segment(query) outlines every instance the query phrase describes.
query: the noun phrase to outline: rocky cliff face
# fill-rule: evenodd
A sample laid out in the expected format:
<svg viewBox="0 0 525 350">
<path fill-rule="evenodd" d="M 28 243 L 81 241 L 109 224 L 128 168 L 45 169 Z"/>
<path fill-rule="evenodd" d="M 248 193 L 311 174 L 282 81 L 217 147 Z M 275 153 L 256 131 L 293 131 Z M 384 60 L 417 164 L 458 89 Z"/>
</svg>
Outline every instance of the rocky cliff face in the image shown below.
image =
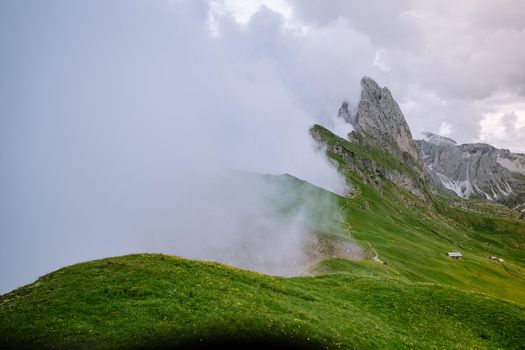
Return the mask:
<svg viewBox="0 0 525 350">
<path fill-rule="evenodd" d="M 410 130 L 400 109 L 397 103 L 393 98 L 387 87 L 380 88 L 378 84 L 370 78 L 364 77 L 361 82 L 362 89 L 361 98 L 353 124 L 356 131 L 361 134 L 366 136 L 380 148 L 401 159 L 403 151 L 407 153 L 418 163 L 422 164 L 421 156 L 413 139 Z"/>
<path fill-rule="evenodd" d="M 507 150 L 498 149 L 487 144 L 480 143 L 459 145 L 453 140 L 429 133 L 425 133 L 425 139 L 415 141 L 421 152 L 425 167 L 430 176 L 432 187 L 437 191 L 451 193 L 466 199 L 473 198 L 479 198 L 497 201 L 510 206 L 518 206 L 525 202 L 525 155 L 511 152 Z"/>
<path fill-rule="evenodd" d="M 392 182 L 423 200 L 427 200 L 426 187 L 428 180 L 425 172 L 421 155 L 412 137 L 410 130 L 398 105 L 386 87 L 382 88 L 373 80 L 365 76 L 361 81 L 362 93 L 355 115 L 348 110 L 348 103 L 344 102 L 339 110 L 339 116 L 349 123 L 353 125 L 354 129 L 348 136 L 348 141 L 365 149 L 374 150 L 381 152 L 399 166 L 387 166 L 383 163 L 370 158 L 363 157 L 339 143 L 328 145 L 329 151 L 344 159 L 347 168 L 372 185 L 379 184 L 381 177 Z M 321 135 L 317 134 L 314 129 L 313 134 L 314 138 L 321 140 Z"/>
<path fill-rule="evenodd" d="M 381 88 L 372 78 L 364 77 L 361 81 L 362 92 L 355 117 L 346 119 L 353 123 L 354 130 L 348 136 L 351 142 L 360 143 L 367 147 L 377 148 L 387 153 L 393 158 L 406 166 L 406 172 L 394 169 L 376 168 L 375 172 L 422 199 L 427 199 L 425 195 L 425 187 L 428 182 L 427 176 L 425 172 L 421 155 L 413 139 L 408 125 L 399 106 L 387 87 Z"/>
</svg>

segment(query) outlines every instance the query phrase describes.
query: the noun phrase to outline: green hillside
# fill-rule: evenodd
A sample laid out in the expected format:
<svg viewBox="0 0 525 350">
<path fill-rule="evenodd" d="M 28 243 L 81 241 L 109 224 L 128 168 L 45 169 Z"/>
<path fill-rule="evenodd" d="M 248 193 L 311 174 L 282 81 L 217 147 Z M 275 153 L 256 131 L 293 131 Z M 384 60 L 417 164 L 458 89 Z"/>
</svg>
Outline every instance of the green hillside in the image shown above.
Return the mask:
<svg viewBox="0 0 525 350">
<path fill-rule="evenodd" d="M 132 255 L 89 262 L 64 268 L 41 278 L 36 282 L 0 297 L 0 344 L 11 347 L 102 349 L 117 348 L 150 348 L 159 345 L 183 345 L 220 339 L 271 339 L 316 347 L 357 349 L 406 348 L 523 349 L 525 345 L 525 221 L 515 219 L 514 214 L 497 206 L 438 197 L 426 191 L 426 200 L 417 197 L 363 167 L 358 173 L 352 171 L 347 161 L 328 149 L 327 153 L 338 165 L 340 171 L 353 186 L 352 194 L 345 198 L 323 190 L 291 176 L 264 176 L 260 178 L 276 187 L 280 198 L 270 198 L 281 205 L 276 209 L 284 216 L 292 214 L 300 207 L 306 211 L 310 233 L 328 240 L 347 240 L 358 243 L 368 257 L 361 260 L 327 259 L 314 266 L 310 277 L 279 278 L 241 270 L 216 263 L 195 261 L 162 255 Z M 354 158 L 411 175 L 410 167 L 380 151 L 341 139 L 319 125 L 315 129 L 325 143 L 343 148 Z M 461 251 L 463 258 L 455 261 L 445 254 L 451 251 Z M 492 261 L 489 256 L 503 258 L 504 262 Z"/>
<path fill-rule="evenodd" d="M 162 344 L 179 345 L 194 341 L 216 339 L 217 336 L 256 339 L 274 337 L 313 344 L 320 347 L 369 349 L 386 348 L 519 348 L 525 342 L 525 306 L 454 288 L 425 283 L 417 283 L 387 274 L 380 265 L 334 261 L 324 264 L 323 269 L 347 272 L 316 277 L 278 278 L 240 270 L 216 263 L 200 262 L 160 255 L 131 255 L 85 263 L 61 269 L 42 278 L 37 282 L 2 297 L 0 327 L 3 336 L 2 343 L 12 346 L 28 344 L 54 348 L 147 348 Z"/>
<path fill-rule="evenodd" d="M 370 245 L 378 252 L 381 259 L 387 262 L 390 269 L 414 281 L 438 283 L 481 292 L 520 303 L 525 305 L 525 221 L 515 219 L 500 213 L 499 206 L 486 205 L 483 212 L 479 210 L 480 204 L 475 202 L 471 205 L 464 205 L 465 210 L 454 201 L 430 194 L 431 201 L 425 202 L 391 183 L 361 169 L 361 174 L 357 175 L 347 169 L 348 164 L 342 159 L 328 150 L 328 155 L 337 162 L 340 170 L 355 187 L 357 195 L 350 199 L 340 198 L 340 205 L 343 206 L 344 218 L 350 225 L 350 235 L 364 246 Z M 320 126 L 314 126 L 327 144 L 336 144 L 349 150 L 354 158 L 371 159 L 379 163 L 386 169 L 401 169 L 411 175 L 410 170 L 387 154 L 349 142 L 337 136 Z M 458 250 L 464 255 L 463 259 L 457 260 L 449 258 L 445 253 Z M 496 256 L 504 259 L 503 263 L 492 261 L 489 256 Z M 364 182 L 374 177 L 373 186 Z"/>
</svg>

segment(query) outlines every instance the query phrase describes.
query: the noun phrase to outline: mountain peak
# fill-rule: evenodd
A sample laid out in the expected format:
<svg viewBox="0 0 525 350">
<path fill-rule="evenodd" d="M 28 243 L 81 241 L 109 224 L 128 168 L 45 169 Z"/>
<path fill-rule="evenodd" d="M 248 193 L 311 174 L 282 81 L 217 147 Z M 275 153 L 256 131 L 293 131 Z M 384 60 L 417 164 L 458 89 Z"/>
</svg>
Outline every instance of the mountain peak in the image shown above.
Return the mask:
<svg viewBox="0 0 525 350">
<path fill-rule="evenodd" d="M 444 145 L 457 146 L 457 142 L 449 138 L 429 132 L 422 132 L 423 138 L 423 140 L 429 143 L 437 145 L 441 145 L 446 146 Z"/>
<path fill-rule="evenodd" d="M 362 92 L 361 93 L 361 99 L 358 105 L 357 114 L 355 118 L 354 127 L 357 132 L 369 136 L 382 149 L 392 154 L 398 154 L 404 152 L 408 153 L 418 163 L 422 164 L 420 154 L 415 144 L 407 123 L 399 106 L 392 96 L 388 88 L 379 86 L 377 82 L 368 77 L 363 77 L 361 81 Z"/>
<path fill-rule="evenodd" d="M 377 97 L 375 98 L 380 98 L 381 93 L 381 89 L 378 83 L 370 77 L 364 76 L 361 80 L 361 85 L 362 91 L 365 91 L 373 96 Z"/>
<path fill-rule="evenodd" d="M 485 143 L 475 143 L 458 145 L 455 141 L 445 137 L 426 132 L 423 139 L 416 142 L 421 151 L 425 167 L 430 177 L 432 187 L 440 192 L 449 193 L 454 193 L 458 196 L 466 199 L 473 198 L 479 198 L 497 201 L 512 207 L 523 206 L 525 199 L 525 181 L 519 175 L 525 175 L 525 156 L 513 153 L 507 150 L 498 149 Z"/>
<path fill-rule="evenodd" d="M 387 88 L 381 87 L 372 79 L 364 76 L 361 81 L 362 90 L 356 113 L 351 113 L 347 102 L 342 103 L 338 115 L 354 126 L 354 130 L 349 133 L 347 140 L 339 139 L 320 126 L 315 126 L 311 131 L 313 138 L 329 147 L 327 151 L 334 154 L 343 162 L 344 166 L 372 186 L 379 186 L 382 179 L 390 181 L 424 201 L 428 201 L 427 178 L 420 153 L 412 137 L 410 130 L 398 105 Z M 364 158 L 358 153 L 354 152 L 348 143 L 356 145 L 360 149 L 370 151 L 380 156 L 376 158 Z"/>
</svg>

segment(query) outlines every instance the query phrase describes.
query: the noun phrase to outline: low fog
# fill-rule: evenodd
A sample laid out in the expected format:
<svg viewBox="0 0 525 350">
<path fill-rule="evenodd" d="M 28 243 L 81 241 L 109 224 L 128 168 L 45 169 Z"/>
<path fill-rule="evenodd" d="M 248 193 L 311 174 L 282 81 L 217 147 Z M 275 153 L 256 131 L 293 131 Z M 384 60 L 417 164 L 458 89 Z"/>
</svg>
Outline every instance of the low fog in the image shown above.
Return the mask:
<svg viewBox="0 0 525 350">
<path fill-rule="evenodd" d="M 344 181 L 311 139 L 307 129 L 317 121 L 333 127 L 338 104 L 323 121 L 310 114 L 270 58 L 258 53 L 249 45 L 236 46 L 240 39 L 216 39 L 210 32 L 204 3 L 87 2 L 75 3 L 57 1 L 50 3 L 33 2 L 20 6 L 3 4 L 1 40 L 3 46 L 1 92 L 1 154 L 2 164 L 1 193 L 0 293 L 7 292 L 61 266 L 92 259 L 137 252 L 167 253 L 192 258 L 216 260 L 264 272 L 282 275 L 306 273 L 305 238 L 308 233 L 304 212 L 300 207 L 288 217 L 277 216 L 280 203 L 272 187 L 259 182 L 239 180 L 239 171 L 279 174 L 289 173 L 336 193 L 345 192 Z M 241 27 L 232 27 L 238 36 L 247 35 Z M 332 203 L 319 203 L 319 207 L 330 211 Z"/>
</svg>

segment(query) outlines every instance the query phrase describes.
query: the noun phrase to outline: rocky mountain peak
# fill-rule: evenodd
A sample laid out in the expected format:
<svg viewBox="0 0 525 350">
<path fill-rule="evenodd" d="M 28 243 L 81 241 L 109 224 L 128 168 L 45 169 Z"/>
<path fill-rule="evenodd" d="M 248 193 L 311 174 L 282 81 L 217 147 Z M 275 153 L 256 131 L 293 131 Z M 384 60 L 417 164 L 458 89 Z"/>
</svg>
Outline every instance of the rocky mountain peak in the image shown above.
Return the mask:
<svg viewBox="0 0 525 350">
<path fill-rule="evenodd" d="M 342 160 L 347 170 L 356 174 L 367 183 L 373 186 L 382 186 L 384 180 L 390 181 L 424 201 L 428 201 L 427 178 L 420 153 L 415 144 L 408 126 L 398 105 L 387 88 L 381 88 L 372 78 L 364 77 L 361 81 L 362 90 L 361 97 L 356 110 L 350 108 L 348 102 L 343 102 L 339 110 L 338 116 L 353 125 L 354 129 L 348 135 L 348 139 L 343 142 L 339 141 L 325 143 L 328 152 L 332 153 Z M 364 157 L 347 146 L 344 142 L 349 142 L 358 145 L 360 149 L 369 150 L 373 153 L 382 155 L 376 158 Z M 312 130 L 312 136 L 317 140 L 322 142 L 326 140 L 321 127 Z M 382 156 L 386 161 L 381 161 Z"/>
<path fill-rule="evenodd" d="M 482 143 L 463 144 L 459 145 L 450 139 L 429 133 L 425 133 L 425 139 L 415 141 L 422 154 L 426 170 L 430 177 L 432 187 L 439 192 L 452 193 L 465 199 L 478 198 L 496 201 L 518 209 L 525 204 L 525 155 L 514 153 L 507 150 L 498 149 L 490 145 Z"/>
<path fill-rule="evenodd" d="M 422 132 L 423 138 L 423 140 L 429 143 L 437 145 L 448 146 L 457 146 L 457 142 L 449 138 L 429 132 Z"/>
<path fill-rule="evenodd" d="M 385 87 L 381 88 L 374 80 L 368 77 L 363 77 L 361 84 L 362 88 L 361 97 L 353 125 L 356 131 L 360 133 L 368 136 L 381 148 L 389 153 L 399 155 L 400 151 L 408 153 L 418 163 L 422 165 L 421 157 L 418 148 L 414 142 L 408 125 L 399 106 L 392 96 L 389 90 Z"/>
</svg>

